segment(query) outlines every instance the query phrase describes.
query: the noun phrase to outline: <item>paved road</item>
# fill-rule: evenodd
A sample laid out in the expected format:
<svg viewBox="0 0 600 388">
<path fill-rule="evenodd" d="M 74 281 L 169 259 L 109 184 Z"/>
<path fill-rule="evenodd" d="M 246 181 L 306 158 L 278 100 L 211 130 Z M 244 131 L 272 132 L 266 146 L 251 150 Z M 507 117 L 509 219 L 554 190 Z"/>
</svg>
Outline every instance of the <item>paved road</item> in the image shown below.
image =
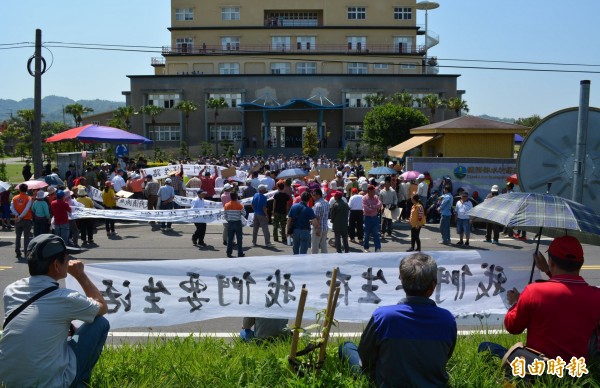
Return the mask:
<svg viewBox="0 0 600 388">
<path fill-rule="evenodd" d="M 191 242 L 191 235 L 194 229 L 194 225 L 175 224 L 172 232 L 153 231 L 149 224 L 129 223 L 131 224 L 117 224 L 118 237 L 108 239 L 100 225 L 95 240 L 98 245 L 77 256 L 85 262 L 91 263 L 113 261 L 183 259 L 208 259 L 225 257 L 225 248 L 222 243 L 222 225 L 208 224 L 205 242 L 210 245 L 203 249 L 194 247 Z M 478 230 L 472 235 L 470 248 L 462 248 L 455 245 L 448 247 L 437 242 L 441 239 L 437 225 L 427 225 L 421 234 L 423 251 L 471 249 L 491 249 L 501 251 L 509 251 L 518 250 L 523 252 L 524 262 L 528 263 L 535 246 L 533 241 L 521 241 L 510 238 L 501 238 L 499 246 L 484 242 L 484 231 Z M 6 285 L 22 277 L 28 276 L 26 263 L 15 260 L 14 247 L 14 232 L 0 232 L 0 289 L 4 289 Z M 227 333 L 239 331 L 240 323 L 239 317 L 230 319 L 217 319 L 182 325 L 158 328 L 136 328 L 122 331 L 143 333 L 154 332 L 182 332 Z M 592 285 L 600 286 L 600 247 L 592 246 L 585 246 L 586 260 L 583 275 Z M 407 224 L 396 223 L 393 238 L 382 242 L 382 250 L 389 252 L 403 252 L 409 247 L 410 237 L 410 230 Z M 273 250 L 257 247 L 246 248 L 246 256 L 273 256 L 291 254 L 291 247 L 278 243 Z M 360 332 L 362 328 L 361 324 L 341 323 L 340 331 Z M 244 241 L 246 246 L 251 245 L 251 229 L 245 228 Z M 362 249 L 356 244 L 351 244 L 351 249 L 358 252 Z M 549 244 L 550 240 L 542 238 L 541 245 L 545 247 Z M 452 230 L 453 243 L 457 241 L 456 231 Z M 259 233 L 259 245 L 264 241 Z M 0 311 L 4 310 L 0 300 Z M 543 253 L 548 248 L 540 248 Z"/>
</svg>

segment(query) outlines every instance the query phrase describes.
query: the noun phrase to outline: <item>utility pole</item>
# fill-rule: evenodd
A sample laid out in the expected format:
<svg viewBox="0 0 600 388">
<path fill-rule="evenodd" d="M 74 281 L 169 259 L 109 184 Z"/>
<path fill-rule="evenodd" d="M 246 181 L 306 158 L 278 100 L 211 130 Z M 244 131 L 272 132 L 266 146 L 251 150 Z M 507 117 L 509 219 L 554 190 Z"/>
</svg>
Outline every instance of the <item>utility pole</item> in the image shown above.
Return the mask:
<svg viewBox="0 0 600 388">
<path fill-rule="evenodd" d="M 582 80 L 580 83 L 580 98 L 576 138 L 576 148 L 573 172 L 573 183 L 572 200 L 579 203 L 582 203 L 583 195 L 583 191 L 585 183 L 585 169 L 586 159 L 588 158 L 587 149 L 588 118 L 589 112 L 590 87 L 591 81 L 589 80 Z"/>
<path fill-rule="evenodd" d="M 43 167 L 41 137 L 41 77 L 46 69 L 46 64 L 41 54 L 41 47 L 42 31 L 36 28 L 35 52 L 28 62 L 28 71 L 34 78 L 34 123 L 32 131 L 32 155 L 34 170 L 34 177 L 37 178 L 42 175 Z M 31 63 L 34 59 L 34 71 L 31 70 Z M 43 63 L 44 67 L 42 70 L 42 64 Z"/>
</svg>

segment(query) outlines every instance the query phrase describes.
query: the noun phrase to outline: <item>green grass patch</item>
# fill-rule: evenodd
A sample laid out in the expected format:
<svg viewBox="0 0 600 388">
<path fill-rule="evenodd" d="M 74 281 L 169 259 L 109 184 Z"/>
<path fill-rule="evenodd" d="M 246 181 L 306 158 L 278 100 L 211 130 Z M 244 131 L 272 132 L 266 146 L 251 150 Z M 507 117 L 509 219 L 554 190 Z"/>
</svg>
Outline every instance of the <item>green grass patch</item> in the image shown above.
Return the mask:
<svg viewBox="0 0 600 388">
<path fill-rule="evenodd" d="M 332 339 L 328 347 L 325 364 L 318 374 L 311 370 L 304 370 L 300 376 L 289 369 L 287 358 L 290 347 L 290 340 L 284 340 L 260 344 L 248 344 L 237 340 L 229 341 L 222 339 L 189 337 L 177 339 L 150 339 L 141 344 L 110 346 L 105 349 L 93 372 L 91 385 L 95 387 L 158 387 L 305 387 L 371 387 L 375 386 L 364 376 L 355 376 L 345 364 L 338 359 L 337 349 L 342 340 Z M 504 374 L 499 365 L 499 360 L 488 360 L 476 351 L 478 344 L 483 341 L 496 342 L 508 347 L 518 341 L 525 341 L 525 336 L 475 334 L 470 336 L 460 336 L 453 356 L 448 365 L 451 387 L 502 387 Z M 561 379 L 546 375 L 540 378 L 531 386 L 542 387 L 564 387 L 573 386 L 600 387 L 599 382 L 589 375 L 574 380 L 569 377 Z M 528 386 L 522 381 L 517 381 L 516 386 Z"/>
<path fill-rule="evenodd" d="M 22 169 L 24 164 L 6 164 L 6 171 L 8 180 L 7 181 L 12 184 L 14 185 L 23 182 Z M 33 168 L 32 166 L 32 170 L 33 172 Z"/>
</svg>

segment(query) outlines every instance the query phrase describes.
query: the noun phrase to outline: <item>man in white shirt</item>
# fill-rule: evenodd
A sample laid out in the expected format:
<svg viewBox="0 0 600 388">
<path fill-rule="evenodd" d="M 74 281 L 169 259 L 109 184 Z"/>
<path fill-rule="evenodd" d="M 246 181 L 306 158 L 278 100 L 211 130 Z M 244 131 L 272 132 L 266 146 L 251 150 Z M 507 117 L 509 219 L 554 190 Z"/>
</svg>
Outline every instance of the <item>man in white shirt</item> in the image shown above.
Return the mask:
<svg viewBox="0 0 600 388">
<path fill-rule="evenodd" d="M 266 171 L 265 174 L 265 178 L 262 179 L 261 183 L 265 185 L 267 189 L 267 192 L 269 192 L 273 190 L 275 186 L 275 182 L 271 175 L 270 171 Z"/>
<path fill-rule="evenodd" d="M 425 178 L 424 174 L 420 174 L 417 179 L 418 182 L 417 193 L 419 195 L 421 203 L 425 206 L 426 206 L 428 194 L 429 185 L 428 184 L 425 180 Z"/>
<path fill-rule="evenodd" d="M 126 186 L 126 182 L 122 175 L 125 173 L 124 170 L 120 169 L 117 173 L 112 179 L 113 186 L 115 193 L 116 193 L 120 191 Z"/>
<path fill-rule="evenodd" d="M 206 223 L 194 223 L 196 230 L 192 236 L 192 241 L 194 246 L 198 245 L 204 247 L 208 244 L 205 244 L 204 239 L 206 231 Z M 204 200 L 206 192 L 201 189 L 199 189 L 197 193 L 197 197 L 191 201 L 191 209 L 201 209 L 205 208 L 205 200 Z"/>
<path fill-rule="evenodd" d="M 349 221 L 349 227 L 348 232 L 351 242 L 356 242 L 354 237 L 358 237 L 359 244 L 362 244 L 363 240 L 363 209 L 362 202 L 363 196 L 359 192 L 358 188 L 352 188 L 351 191 L 352 196 L 350 198 L 348 202 L 350 210 Z"/>
</svg>

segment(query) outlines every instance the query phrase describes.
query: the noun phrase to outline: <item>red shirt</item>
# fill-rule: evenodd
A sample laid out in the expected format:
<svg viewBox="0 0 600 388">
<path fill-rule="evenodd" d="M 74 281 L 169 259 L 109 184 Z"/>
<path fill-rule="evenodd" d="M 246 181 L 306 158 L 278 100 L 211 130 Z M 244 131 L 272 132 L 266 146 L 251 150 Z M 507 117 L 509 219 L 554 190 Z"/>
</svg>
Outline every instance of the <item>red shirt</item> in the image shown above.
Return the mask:
<svg viewBox="0 0 600 388">
<path fill-rule="evenodd" d="M 212 176 L 208 177 L 202 177 L 200 178 L 201 182 L 201 187 L 205 192 L 206 190 L 206 197 L 211 198 L 215 195 L 215 186 L 216 176 Z"/>
<path fill-rule="evenodd" d="M 52 213 L 54 217 L 54 224 L 57 225 L 69 224 L 68 215 L 71 211 L 71 207 L 63 200 L 57 200 L 52 201 L 51 206 Z"/>
<path fill-rule="evenodd" d="M 504 324 L 508 332 L 515 334 L 521 334 L 527 328 L 527 346 L 539 351 L 551 359 L 560 356 L 568 363 L 571 357 L 588 357 L 588 343 L 593 332 L 600 319 L 600 288 L 588 285 L 581 276 L 569 275 L 559 275 L 551 277 L 550 281 L 531 284 L 525 287 L 516 304 L 510 308 L 505 317 Z"/>
</svg>

